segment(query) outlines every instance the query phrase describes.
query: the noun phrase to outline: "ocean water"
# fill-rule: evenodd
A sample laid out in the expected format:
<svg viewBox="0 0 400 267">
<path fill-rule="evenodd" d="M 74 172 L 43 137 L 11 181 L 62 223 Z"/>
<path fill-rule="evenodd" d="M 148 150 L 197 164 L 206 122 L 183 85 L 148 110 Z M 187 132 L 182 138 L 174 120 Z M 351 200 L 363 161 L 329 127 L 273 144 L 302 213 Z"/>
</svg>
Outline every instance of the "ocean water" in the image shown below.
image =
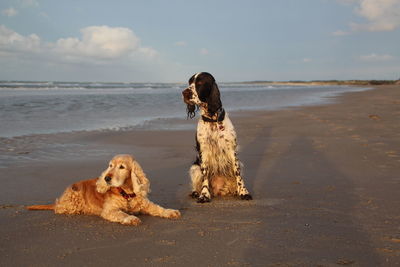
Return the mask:
<svg viewBox="0 0 400 267">
<path fill-rule="evenodd" d="M 182 127 L 178 124 L 161 123 L 162 119 L 176 118 L 181 119 L 186 119 L 186 107 L 182 100 L 181 91 L 186 88 L 187 84 L 155 83 L 94 83 L 38 82 L 0 82 L 0 137 L 8 138 L 40 134 L 47 134 L 78 131 L 125 129 L 131 129 L 136 127 L 145 128 L 149 125 L 163 129 L 172 129 Z M 224 107 L 227 111 L 252 110 L 276 110 L 289 107 L 322 104 L 331 101 L 331 96 L 346 92 L 365 90 L 367 89 L 342 86 L 294 86 L 263 84 L 220 83 L 219 86 Z"/>
</svg>

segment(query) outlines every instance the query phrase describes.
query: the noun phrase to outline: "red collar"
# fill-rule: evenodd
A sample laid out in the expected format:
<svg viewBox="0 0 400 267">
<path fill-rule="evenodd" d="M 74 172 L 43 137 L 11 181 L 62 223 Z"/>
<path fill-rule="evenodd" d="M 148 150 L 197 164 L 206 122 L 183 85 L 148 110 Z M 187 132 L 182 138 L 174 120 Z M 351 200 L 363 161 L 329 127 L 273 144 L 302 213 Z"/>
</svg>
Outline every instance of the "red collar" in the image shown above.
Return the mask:
<svg viewBox="0 0 400 267">
<path fill-rule="evenodd" d="M 119 187 L 117 188 L 121 196 L 128 200 L 133 198 L 137 196 L 136 195 L 135 193 L 129 194 L 124 191 L 121 187 Z"/>
<path fill-rule="evenodd" d="M 203 121 L 208 122 L 222 122 L 224 120 L 225 116 L 225 110 L 222 108 L 220 108 L 216 113 L 216 119 L 211 118 L 204 116 L 202 116 Z"/>
</svg>

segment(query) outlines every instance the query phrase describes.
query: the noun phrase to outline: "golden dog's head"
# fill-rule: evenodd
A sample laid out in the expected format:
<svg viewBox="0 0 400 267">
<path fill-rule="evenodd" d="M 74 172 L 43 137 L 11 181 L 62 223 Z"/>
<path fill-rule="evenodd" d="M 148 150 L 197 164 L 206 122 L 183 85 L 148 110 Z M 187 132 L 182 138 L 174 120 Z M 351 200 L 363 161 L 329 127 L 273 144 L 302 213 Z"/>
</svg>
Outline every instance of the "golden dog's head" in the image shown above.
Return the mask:
<svg viewBox="0 0 400 267">
<path fill-rule="evenodd" d="M 96 183 L 96 188 L 99 193 L 104 193 L 108 191 L 111 187 L 125 187 L 127 186 L 132 187 L 133 192 L 137 195 L 141 196 L 146 197 L 149 191 L 150 183 L 142 169 L 135 159 L 129 155 L 116 155 L 109 163 L 108 167 L 101 175 L 98 179 Z"/>
</svg>

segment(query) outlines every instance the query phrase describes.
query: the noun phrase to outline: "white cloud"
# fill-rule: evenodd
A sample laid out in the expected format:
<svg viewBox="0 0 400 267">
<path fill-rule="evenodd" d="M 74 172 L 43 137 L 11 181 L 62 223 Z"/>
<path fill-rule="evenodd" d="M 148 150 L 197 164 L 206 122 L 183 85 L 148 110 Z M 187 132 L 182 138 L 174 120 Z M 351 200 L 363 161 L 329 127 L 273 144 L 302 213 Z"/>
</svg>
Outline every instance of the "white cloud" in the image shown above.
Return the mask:
<svg viewBox="0 0 400 267">
<path fill-rule="evenodd" d="M 203 49 L 200 49 L 200 54 L 203 55 L 208 55 L 209 54 L 209 50 L 205 48 L 201 48 Z"/>
<path fill-rule="evenodd" d="M 350 32 L 342 31 L 343 30 L 339 30 L 334 32 L 333 31 L 332 35 L 337 36 L 345 36 L 350 34 Z"/>
<path fill-rule="evenodd" d="M 139 38 L 128 28 L 113 28 L 106 26 L 94 26 L 81 29 L 82 36 L 81 40 L 75 37 L 59 39 L 53 46 L 54 51 L 64 56 L 78 58 L 90 58 L 103 60 L 106 59 L 117 59 L 126 56 L 139 55 L 147 57 L 153 57 L 157 55 L 157 52 L 151 48 L 141 46 Z"/>
<path fill-rule="evenodd" d="M 11 17 L 15 16 L 19 13 L 18 12 L 15 8 L 11 7 L 10 8 L 2 10 L 1 13 L 6 16 Z"/>
<path fill-rule="evenodd" d="M 380 31 L 392 31 L 400 26 L 400 0 L 338 0 L 339 2 L 348 4 L 355 3 L 357 4 L 354 10 L 355 14 L 365 19 L 367 21 L 364 23 L 359 23 L 351 22 L 350 27 L 353 32 L 360 31 L 369 31 L 373 32 Z"/>
<path fill-rule="evenodd" d="M 20 5 L 21 6 L 25 8 L 32 7 L 38 7 L 39 5 L 38 1 L 34 0 L 20 0 L 18 1 Z"/>
<path fill-rule="evenodd" d="M 181 47 L 186 46 L 187 46 L 187 43 L 184 41 L 178 41 L 177 43 L 176 41 L 174 45 L 177 46 Z"/>
<path fill-rule="evenodd" d="M 362 55 L 360 56 L 360 60 L 368 62 L 375 62 L 390 61 L 394 59 L 394 57 L 390 55 L 385 54 L 381 55 L 373 53 L 372 54 L 366 55 Z"/>
<path fill-rule="evenodd" d="M 179 81 L 190 73 L 195 72 L 193 66 L 188 67 L 172 62 L 168 62 L 153 48 L 143 44 L 139 36 L 135 34 L 133 30 L 125 27 L 95 26 L 82 28 L 78 36 L 66 36 L 50 42 L 35 34 L 22 34 L 0 24 L 0 79 L 31 80 L 91 80 L 114 81 L 166 81 L 170 82 Z M 39 5 L 37 1 L 14 0 L 19 9 L 26 8 L 34 8 Z M 187 42 L 181 41 L 176 44 L 184 46 Z"/>
<path fill-rule="evenodd" d="M 139 38 L 129 28 L 114 28 L 106 26 L 94 26 L 81 29 L 82 37 L 81 39 L 73 37 L 66 38 L 62 38 L 53 43 L 42 42 L 40 38 L 34 34 L 27 36 L 23 36 L 0 24 L 0 51 L 4 54 L 15 54 L 22 53 L 26 55 L 30 53 L 37 53 L 41 52 L 43 57 L 72 61 L 76 62 L 83 61 L 93 61 L 92 63 L 104 61 L 117 60 L 123 58 L 136 59 L 134 58 L 146 59 L 150 59 L 157 56 L 157 51 L 149 47 L 142 46 Z"/>
<path fill-rule="evenodd" d="M 337 0 L 338 2 L 344 4 L 348 5 L 357 3 L 359 0 Z"/>
<path fill-rule="evenodd" d="M 141 40 L 131 29 L 105 26 L 95 26 L 83 28 L 79 37 L 73 37 L 61 38 L 53 42 L 46 42 L 36 34 L 22 35 L 0 24 L 0 79 L 64 80 L 71 80 L 86 81 L 90 80 L 107 81 L 166 81 L 170 82 L 179 81 L 180 77 L 186 75 L 187 69 L 174 63 L 164 61 L 155 49 L 142 45 Z"/>
<path fill-rule="evenodd" d="M 32 34 L 28 36 L 23 36 L 13 31 L 2 25 L 0 25 L 0 52 L 3 54 L 27 53 L 36 53 L 40 51 L 42 46 L 40 38 L 36 34 Z"/>
</svg>

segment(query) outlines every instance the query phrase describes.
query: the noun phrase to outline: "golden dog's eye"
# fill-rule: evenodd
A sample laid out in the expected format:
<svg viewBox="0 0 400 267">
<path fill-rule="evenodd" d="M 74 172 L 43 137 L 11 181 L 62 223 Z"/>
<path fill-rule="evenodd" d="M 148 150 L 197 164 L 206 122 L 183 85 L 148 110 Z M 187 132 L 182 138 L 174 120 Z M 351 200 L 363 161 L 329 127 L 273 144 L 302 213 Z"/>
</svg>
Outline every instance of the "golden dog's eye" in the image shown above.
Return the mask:
<svg viewBox="0 0 400 267">
<path fill-rule="evenodd" d="M 119 169 L 124 169 L 126 168 L 122 165 L 120 165 Z"/>
<path fill-rule="evenodd" d="M 109 167 L 112 168 L 113 166 L 114 165 L 110 164 Z"/>
</svg>

